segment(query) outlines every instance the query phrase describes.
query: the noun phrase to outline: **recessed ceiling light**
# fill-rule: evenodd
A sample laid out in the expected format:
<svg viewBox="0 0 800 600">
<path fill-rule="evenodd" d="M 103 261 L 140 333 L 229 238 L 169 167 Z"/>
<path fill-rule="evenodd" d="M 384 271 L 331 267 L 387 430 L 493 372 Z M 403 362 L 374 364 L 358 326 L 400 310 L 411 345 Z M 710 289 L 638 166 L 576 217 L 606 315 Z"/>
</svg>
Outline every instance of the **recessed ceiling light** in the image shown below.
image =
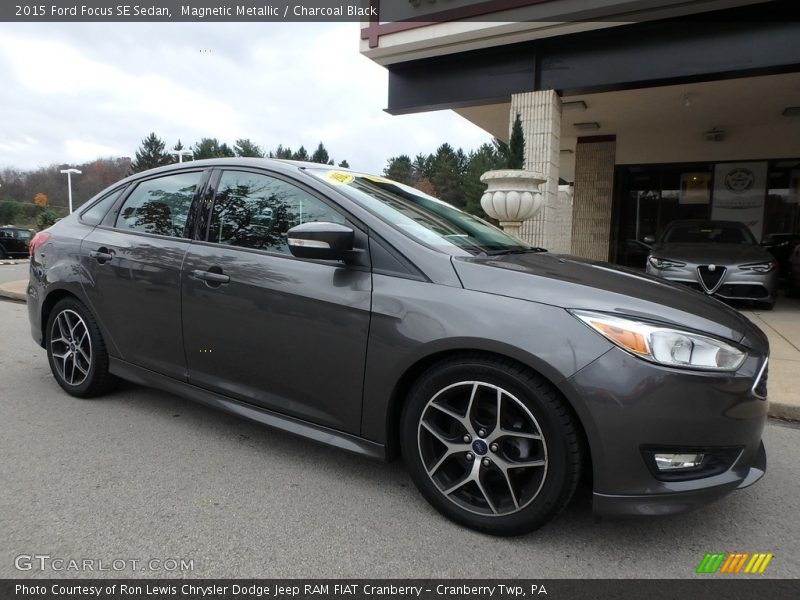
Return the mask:
<svg viewBox="0 0 800 600">
<path fill-rule="evenodd" d="M 582 100 L 574 101 L 563 102 L 561 106 L 563 111 L 587 110 L 587 106 L 586 102 Z"/>
<path fill-rule="evenodd" d="M 597 122 L 583 122 L 579 123 L 574 123 L 574 127 L 579 130 L 595 130 L 600 129 L 600 124 Z"/>
<path fill-rule="evenodd" d="M 792 107 L 788 107 L 783 110 L 782 115 L 787 117 L 794 116 L 800 116 L 800 106 L 796 106 Z"/>
</svg>

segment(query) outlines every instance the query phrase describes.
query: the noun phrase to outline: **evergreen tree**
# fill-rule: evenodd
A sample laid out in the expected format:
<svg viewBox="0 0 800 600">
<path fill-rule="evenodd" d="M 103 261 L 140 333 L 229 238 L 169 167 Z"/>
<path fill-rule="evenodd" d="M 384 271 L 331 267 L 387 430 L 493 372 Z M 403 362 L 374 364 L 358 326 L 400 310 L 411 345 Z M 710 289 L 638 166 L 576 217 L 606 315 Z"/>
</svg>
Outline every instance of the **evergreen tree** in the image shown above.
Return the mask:
<svg viewBox="0 0 800 600">
<path fill-rule="evenodd" d="M 418 182 L 424 179 L 430 179 L 432 174 L 432 168 L 433 156 L 429 154 L 429 155 L 418 154 L 415 158 L 413 164 L 413 170 L 414 180 Z"/>
<path fill-rule="evenodd" d="M 309 156 L 307 150 L 301 145 L 297 152 L 294 153 L 291 158 L 298 161 L 309 161 Z"/>
<path fill-rule="evenodd" d="M 171 156 L 165 150 L 165 142 L 158 137 L 153 131 L 147 137 L 143 139 L 139 148 L 135 153 L 135 160 L 131 163 L 130 170 L 132 174 L 173 163 Z"/>
<path fill-rule="evenodd" d="M 322 142 L 320 142 L 317 148 L 312 155 L 310 160 L 315 163 L 326 164 L 333 164 L 329 163 L 330 159 L 329 155 Z"/>
<path fill-rule="evenodd" d="M 344 168 L 349 168 L 350 166 L 347 160 L 342 160 L 338 165 L 339 167 Z"/>
<path fill-rule="evenodd" d="M 279 144 L 277 148 L 269 153 L 270 158 L 285 159 L 289 160 L 293 158 L 293 153 L 290 147 L 284 147 Z"/>
<path fill-rule="evenodd" d="M 262 149 L 248 138 L 246 139 L 237 139 L 233 149 L 236 155 L 240 157 L 250 157 L 263 158 L 265 155 Z"/>
<path fill-rule="evenodd" d="M 387 165 L 384 171 L 384 175 L 388 178 L 395 181 L 409 185 L 413 185 L 415 182 L 413 166 L 410 157 L 407 155 L 403 154 L 396 157 L 392 157 L 387 161 Z"/>
<path fill-rule="evenodd" d="M 432 170 L 430 180 L 436 191 L 436 196 L 442 200 L 460 208 L 464 208 L 465 202 L 462 187 L 461 174 L 459 167 L 457 154 L 448 143 L 444 143 L 437 150 L 432 161 Z"/>
<path fill-rule="evenodd" d="M 215 138 L 202 138 L 200 142 L 196 143 L 193 149 L 193 156 L 195 160 L 212 158 L 229 157 L 235 156 L 233 150 L 225 143 L 221 143 Z"/>
<path fill-rule="evenodd" d="M 470 153 L 467 159 L 467 164 L 463 182 L 463 191 L 466 211 L 486 219 L 485 214 L 480 204 L 480 200 L 486 189 L 486 184 L 480 181 L 480 176 L 487 171 L 504 167 L 504 158 L 499 156 L 494 147 L 489 143 L 481 145 L 477 150 Z"/>
<path fill-rule="evenodd" d="M 525 145 L 524 134 L 519 113 L 517 113 L 513 124 L 509 143 L 506 143 L 496 138 L 493 141 L 496 151 L 503 159 L 502 164 L 499 168 L 516 169 L 520 169 L 524 168 L 525 154 Z"/>
</svg>

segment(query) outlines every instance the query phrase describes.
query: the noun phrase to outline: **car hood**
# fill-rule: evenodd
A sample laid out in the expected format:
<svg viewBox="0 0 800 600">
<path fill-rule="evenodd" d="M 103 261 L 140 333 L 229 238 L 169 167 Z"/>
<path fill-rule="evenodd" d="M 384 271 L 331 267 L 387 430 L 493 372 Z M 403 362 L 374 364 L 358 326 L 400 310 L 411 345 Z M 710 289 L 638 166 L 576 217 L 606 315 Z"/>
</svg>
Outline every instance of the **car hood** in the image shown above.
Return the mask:
<svg viewBox="0 0 800 600">
<path fill-rule="evenodd" d="M 466 289 L 502 295 L 566 308 L 590 310 L 631 316 L 703 332 L 740 343 L 761 353 L 768 352 L 768 342 L 762 331 L 740 313 L 717 300 L 683 286 L 608 263 L 581 259 L 571 256 L 546 253 L 525 253 L 490 257 L 453 257 L 454 268 Z"/>
<path fill-rule="evenodd" d="M 712 264 L 730 266 L 754 262 L 774 260 L 772 255 L 759 246 L 746 244 L 700 243 L 689 244 L 667 243 L 653 245 L 652 254 L 661 258 L 672 259 L 695 264 Z"/>
</svg>

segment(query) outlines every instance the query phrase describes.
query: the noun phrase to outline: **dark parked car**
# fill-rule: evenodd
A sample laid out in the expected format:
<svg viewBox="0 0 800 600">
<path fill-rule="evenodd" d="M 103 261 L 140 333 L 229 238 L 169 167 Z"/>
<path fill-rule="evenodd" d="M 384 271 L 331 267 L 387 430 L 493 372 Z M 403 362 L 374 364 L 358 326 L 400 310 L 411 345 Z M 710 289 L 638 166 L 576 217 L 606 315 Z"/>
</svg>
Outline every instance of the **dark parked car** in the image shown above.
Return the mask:
<svg viewBox="0 0 800 600">
<path fill-rule="evenodd" d="M 653 246 L 647 263 L 647 273 L 689 286 L 699 291 L 725 300 L 752 301 L 766 309 L 772 309 L 777 299 L 777 262 L 772 255 L 760 247 L 747 226 L 741 222 L 726 221 L 683 220 L 670 223 Z"/>
<path fill-rule="evenodd" d="M 167 390 L 262 423 L 370 457 L 388 459 L 401 453 L 418 488 L 429 502 L 453 521 L 493 534 L 516 535 L 539 527 L 565 507 L 583 474 L 591 476 L 595 512 L 616 515 L 658 515 L 683 512 L 755 482 L 765 473 L 766 457 L 761 438 L 767 412 L 766 391 L 768 343 L 762 332 L 736 311 L 685 289 L 611 266 L 554 255 L 527 246 L 481 220 L 414 189 L 385 179 L 320 165 L 256 159 L 219 159 L 174 165 L 134 175 L 104 191 L 84 208 L 35 237 L 27 305 L 34 339 L 44 347 L 55 379 L 66 392 L 82 398 L 108 392 L 117 377 Z"/>
<path fill-rule="evenodd" d="M 27 258 L 29 255 L 29 244 L 34 234 L 27 229 L 7 225 L 0 227 L 0 259 L 5 258 Z"/>
<path fill-rule="evenodd" d="M 774 233 L 766 235 L 762 240 L 761 245 L 774 257 L 778 264 L 778 273 L 780 277 L 784 277 L 788 276 L 790 265 L 790 258 L 794 250 L 800 243 L 800 234 L 782 233 Z"/>
<path fill-rule="evenodd" d="M 800 296 L 800 244 L 793 249 L 788 261 L 787 278 L 787 295 L 794 297 Z"/>
</svg>

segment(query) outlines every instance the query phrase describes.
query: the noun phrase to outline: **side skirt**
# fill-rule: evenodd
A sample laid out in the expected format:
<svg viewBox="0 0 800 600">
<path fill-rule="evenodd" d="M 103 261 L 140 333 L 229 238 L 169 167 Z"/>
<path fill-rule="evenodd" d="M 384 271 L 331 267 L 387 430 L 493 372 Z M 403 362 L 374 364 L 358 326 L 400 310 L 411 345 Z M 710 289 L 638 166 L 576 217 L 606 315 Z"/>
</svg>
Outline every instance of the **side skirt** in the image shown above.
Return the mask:
<svg viewBox="0 0 800 600">
<path fill-rule="evenodd" d="M 350 452 L 383 461 L 387 460 L 386 450 L 383 445 L 343 432 L 317 425 L 227 397 L 137 366 L 117 358 L 110 357 L 109 369 L 111 373 L 123 379 L 142 385 L 159 389 L 256 422 Z"/>
</svg>

